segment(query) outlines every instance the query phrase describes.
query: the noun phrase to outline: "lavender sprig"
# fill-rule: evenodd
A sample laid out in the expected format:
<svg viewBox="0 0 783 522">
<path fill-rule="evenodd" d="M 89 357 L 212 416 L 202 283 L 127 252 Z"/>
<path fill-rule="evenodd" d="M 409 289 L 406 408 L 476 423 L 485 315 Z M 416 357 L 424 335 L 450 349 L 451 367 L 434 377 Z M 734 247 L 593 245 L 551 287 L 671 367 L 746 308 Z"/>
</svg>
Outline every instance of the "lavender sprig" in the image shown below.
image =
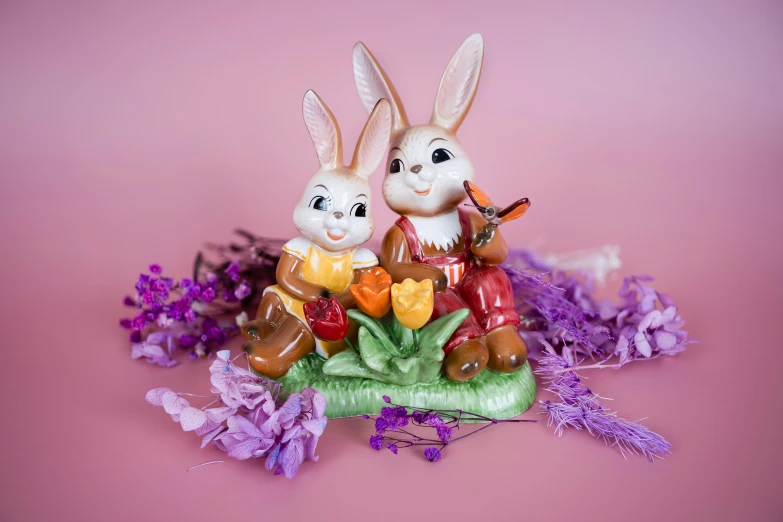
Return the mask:
<svg viewBox="0 0 783 522">
<path fill-rule="evenodd" d="M 564 428 L 570 427 L 580 430 L 584 430 L 611 446 L 616 446 L 624 457 L 629 452 L 644 456 L 652 463 L 655 459 L 671 453 L 671 444 L 660 435 L 640 424 L 618 417 L 616 412 L 605 409 L 598 400 L 599 396 L 587 387 L 583 385 L 577 373 L 569 369 L 573 366 L 573 362 L 551 350 L 540 360 L 536 373 L 542 376 L 547 390 L 556 397 L 557 401 L 544 400 L 539 401 L 542 410 L 548 417 L 547 426 L 555 426 L 555 432 L 561 437 Z"/>
<path fill-rule="evenodd" d="M 401 449 L 417 446 L 425 446 L 423 454 L 428 461 L 435 462 L 442 458 L 442 452 L 445 447 L 482 431 L 496 424 L 505 423 L 536 422 L 535 420 L 519 419 L 500 420 L 461 410 L 426 409 L 394 404 L 387 395 L 382 399 L 391 406 L 381 408 L 380 416 L 374 417 L 363 415 L 364 419 L 374 419 L 376 433 L 370 437 L 369 443 L 372 448 L 379 451 L 385 447 L 395 454 Z M 485 422 L 486 424 L 465 434 L 454 437 L 454 432 L 459 430 L 463 422 Z M 425 436 L 410 431 L 409 426 L 420 431 L 430 430 L 435 433 Z"/>
</svg>

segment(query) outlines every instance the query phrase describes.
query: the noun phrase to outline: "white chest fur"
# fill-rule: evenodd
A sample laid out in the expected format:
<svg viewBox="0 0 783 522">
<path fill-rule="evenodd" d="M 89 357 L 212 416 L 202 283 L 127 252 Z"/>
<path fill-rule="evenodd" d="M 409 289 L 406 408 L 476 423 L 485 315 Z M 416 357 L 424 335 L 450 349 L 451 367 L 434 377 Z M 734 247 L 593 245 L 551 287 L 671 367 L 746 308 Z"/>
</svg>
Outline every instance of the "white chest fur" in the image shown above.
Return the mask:
<svg viewBox="0 0 783 522">
<path fill-rule="evenodd" d="M 409 216 L 408 218 L 414 227 L 421 244 L 446 251 L 457 245 L 461 238 L 462 232 L 458 210 L 456 209 L 451 212 L 442 214 L 435 217 L 419 217 Z"/>
</svg>

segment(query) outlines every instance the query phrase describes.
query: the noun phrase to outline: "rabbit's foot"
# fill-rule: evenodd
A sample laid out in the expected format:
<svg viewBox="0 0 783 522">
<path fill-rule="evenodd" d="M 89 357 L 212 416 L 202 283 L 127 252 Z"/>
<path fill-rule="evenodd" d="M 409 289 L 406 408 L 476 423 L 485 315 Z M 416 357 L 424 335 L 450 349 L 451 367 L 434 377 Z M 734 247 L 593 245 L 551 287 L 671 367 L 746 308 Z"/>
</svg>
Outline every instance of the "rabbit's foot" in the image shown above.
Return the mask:
<svg viewBox="0 0 783 522">
<path fill-rule="evenodd" d="M 263 339 L 272 334 L 276 329 L 288 315 L 288 314 L 279 296 L 272 292 L 267 292 L 260 302 L 256 318 L 243 324 L 241 328 L 241 334 L 249 341 L 258 341 Z"/>
<path fill-rule="evenodd" d="M 243 324 L 241 328 L 241 334 L 249 341 L 260 341 L 273 333 L 277 325 L 276 323 L 268 321 L 264 319 L 257 318 Z"/>
<path fill-rule="evenodd" d="M 489 332 L 485 337 L 489 355 L 488 368 L 497 372 L 509 373 L 517 371 L 523 366 L 527 359 L 527 347 L 514 325 L 503 325 Z"/>
<path fill-rule="evenodd" d="M 272 333 L 259 340 L 251 340 L 243 345 L 243 350 L 247 353 L 250 366 L 259 373 L 271 378 L 277 378 L 285 374 L 300 358 L 314 350 L 315 346 L 315 340 L 312 334 L 300 320 L 293 316 L 286 316 L 277 326 Z"/>
<path fill-rule="evenodd" d="M 469 380 L 479 373 L 487 364 L 489 356 L 488 350 L 484 342 L 484 337 L 477 337 L 465 341 L 456 346 L 446 357 L 443 364 L 443 370 L 445 375 L 450 379 L 454 381 L 461 382 Z"/>
</svg>

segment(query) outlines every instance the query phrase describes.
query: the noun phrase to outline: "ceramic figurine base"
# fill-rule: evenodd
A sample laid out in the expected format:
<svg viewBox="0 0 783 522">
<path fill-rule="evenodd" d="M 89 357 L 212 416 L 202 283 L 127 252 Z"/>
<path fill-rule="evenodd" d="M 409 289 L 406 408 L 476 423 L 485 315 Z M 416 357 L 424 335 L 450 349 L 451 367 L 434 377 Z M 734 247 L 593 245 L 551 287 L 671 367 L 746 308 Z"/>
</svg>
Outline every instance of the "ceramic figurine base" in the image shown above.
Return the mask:
<svg viewBox="0 0 783 522">
<path fill-rule="evenodd" d="M 452 381 L 442 376 L 433 383 L 402 386 L 366 379 L 325 375 L 321 370 L 325 359 L 312 353 L 298 361 L 285 376 L 278 379 L 283 384 L 282 393 L 300 392 L 305 387 L 314 387 L 327 398 L 327 418 L 340 418 L 378 414 L 385 404 L 381 398 L 385 395 L 391 397 L 394 403 L 422 408 L 445 409 L 459 409 L 498 419 L 504 419 L 516 416 L 527 410 L 535 400 L 536 388 L 535 379 L 528 363 L 518 372 L 511 374 L 502 374 L 485 370 L 469 381 L 462 383 Z"/>
</svg>

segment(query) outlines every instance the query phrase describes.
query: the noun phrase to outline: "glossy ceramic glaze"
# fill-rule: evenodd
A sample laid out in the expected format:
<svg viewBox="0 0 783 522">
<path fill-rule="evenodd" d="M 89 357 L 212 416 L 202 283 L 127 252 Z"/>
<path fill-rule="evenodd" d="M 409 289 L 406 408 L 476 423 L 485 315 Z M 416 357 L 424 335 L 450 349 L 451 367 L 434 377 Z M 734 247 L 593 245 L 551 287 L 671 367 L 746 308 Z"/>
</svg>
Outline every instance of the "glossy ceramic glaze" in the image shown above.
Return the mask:
<svg viewBox="0 0 783 522">
<path fill-rule="evenodd" d="M 314 350 L 327 357 L 345 349 L 345 338 L 349 331 L 344 309 L 356 306 L 349 286 L 359 281 L 363 273 L 371 270 L 378 264 L 374 254 L 358 247 L 371 237 L 373 230 L 371 192 L 368 180 L 383 159 L 391 131 L 391 108 L 386 100 L 377 100 L 359 138 L 351 164 L 345 167 L 342 158 L 342 141 L 339 126 L 331 111 L 313 91 L 307 91 L 303 101 L 303 116 L 315 148 L 320 167 L 307 183 L 302 196 L 294 211 L 294 222 L 301 235 L 285 244 L 276 272 L 277 284 L 266 289 L 255 319 L 242 326 L 242 334 L 247 340 L 243 347 L 254 370 L 270 377 L 280 377 L 302 356 Z"/>
<path fill-rule="evenodd" d="M 419 280 L 430 278 L 436 291 L 433 318 L 467 307 L 472 313 L 455 332 L 444 348 L 447 355 L 443 371 L 452 380 L 465 381 L 475 377 L 486 366 L 498 372 L 514 372 L 526 361 L 527 350 L 524 342 L 514 329 L 519 323 L 508 278 L 495 266 L 505 260 L 508 251 L 493 214 L 490 220 L 478 214 L 467 214 L 458 208 L 466 197 L 466 188 L 475 178 L 474 166 L 455 134 L 469 110 L 476 93 L 483 64 L 484 46 L 482 36 L 474 33 L 464 41 L 449 62 L 439 84 L 430 121 L 423 125 L 411 125 L 399 95 L 382 67 L 363 43 L 356 44 L 353 51 L 353 67 L 356 86 L 362 104 L 369 110 L 383 97 L 392 102 L 393 130 L 382 192 L 387 205 L 402 216 L 384 236 L 380 262 L 396 283 L 408 278 Z M 517 209 L 528 206 L 518 201 L 507 210 L 522 215 Z"/>
<path fill-rule="evenodd" d="M 536 392 L 535 378 L 528 363 L 515 373 L 504 373 L 484 371 L 468 382 L 456 382 L 442 376 L 433 382 L 402 385 L 380 382 L 375 380 L 327 375 L 323 373 L 324 360 L 316 355 L 309 355 L 300 360 L 286 375 L 279 379 L 283 385 L 283 393 L 299 391 L 308 385 L 317 389 L 328 399 L 326 415 L 330 418 L 350 417 L 367 414 L 377 414 L 385 404 L 381 398 L 385 395 L 394 398 L 396 403 L 428 408 L 448 410 L 459 409 L 476 413 L 492 418 L 503 419 L 513 417 L 527 410 L 534 403 Z"/>
</svg>

